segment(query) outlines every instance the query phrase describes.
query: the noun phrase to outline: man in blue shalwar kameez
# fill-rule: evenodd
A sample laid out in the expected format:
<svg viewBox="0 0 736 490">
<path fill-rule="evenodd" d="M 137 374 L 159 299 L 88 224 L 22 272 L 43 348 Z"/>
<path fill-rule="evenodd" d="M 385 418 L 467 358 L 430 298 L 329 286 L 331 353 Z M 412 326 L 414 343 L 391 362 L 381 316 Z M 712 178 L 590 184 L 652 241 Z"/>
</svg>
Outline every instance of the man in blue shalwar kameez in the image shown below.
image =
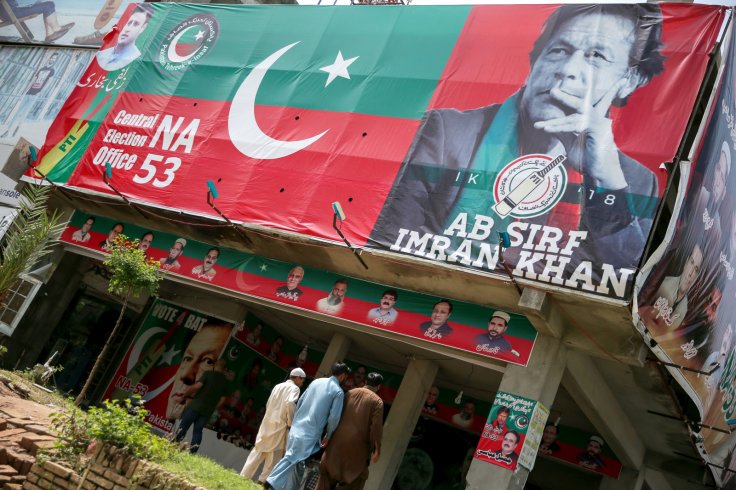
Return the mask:
<svg viewBox="0 0 736 490">
<path fill-rule="evenodd" d="M 332 377 L 317 379 L 311 383 L 298 402 L 292 425 L 289 433 L 285 455 L 275 466 L 265 483 L 266 488 L 272 488 L 276 490 L 297 490 L 301 479 L 301 471 L 300 464 L 320 449 L 320 445 L 324 447 L 339 423 L 343 408 L 344 393 L 340 385 L 347 377 L 350 371 L 347 365 L 341 362 L 336 362 L 332 367 Z M 326 431 L 323 439 L 323 431 Z"/>
</svg>

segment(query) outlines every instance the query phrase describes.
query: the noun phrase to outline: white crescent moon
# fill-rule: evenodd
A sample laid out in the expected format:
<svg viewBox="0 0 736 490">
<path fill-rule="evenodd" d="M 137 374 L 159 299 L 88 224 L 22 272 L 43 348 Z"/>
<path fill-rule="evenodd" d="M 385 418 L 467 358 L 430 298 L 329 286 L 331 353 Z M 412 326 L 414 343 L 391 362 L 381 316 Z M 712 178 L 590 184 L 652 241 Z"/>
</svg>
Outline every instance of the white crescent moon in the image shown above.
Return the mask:
<svg viewBox="0 0 736 490">
<path fill-rule="evenodd" d="M 171 42 L 168 49 L 167 53 L 170 60 L 174 62 L 183 62 L 195 55 L 198 51 L 195 51 L 189 55 L 184 57 L 180 56 L 176 53 L 176 47 L 180 39 L 185 33 L 194 28 L 202 27 L 198 25 L 193 25 L 179 32 Z"/>
<path fill-rule="evenodd" d="M 167 330 L 157 327 L 148 330 L 141 335 L 134 345 L 126 367 L 126 373 L 130 373 L 132 369 L 139 360 L 145 345 L 153 336 L 161 333 L 165 334 Z"/>
<path fill-rule="evenodd" d="M 230 138 L 236 148 L 246 156 L 257 159 L 276 159 L 286 157 L 303 149 L 320 139 L 328 130 L 306 139 L 287 141 L 277 140 L 265 134 L 260 128 L 255 117 L 255 100 L 258 89 L 265 75 L 272 65 L 287 51 L 299 42 L 295 42 L 280 49 L 258 64 L 242 82 L 232 101 L 228 119 L 228 129 Z"/>
</svg>

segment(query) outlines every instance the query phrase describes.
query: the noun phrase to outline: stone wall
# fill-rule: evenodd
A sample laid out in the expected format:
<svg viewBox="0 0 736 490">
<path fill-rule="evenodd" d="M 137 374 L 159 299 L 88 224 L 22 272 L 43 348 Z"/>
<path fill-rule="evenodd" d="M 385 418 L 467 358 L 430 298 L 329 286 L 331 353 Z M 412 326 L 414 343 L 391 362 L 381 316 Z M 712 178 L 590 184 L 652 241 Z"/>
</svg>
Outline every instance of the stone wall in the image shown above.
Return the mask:
<svg viewBox="0 0 736 490">
<path fill-rule="evenodd" d="M 79 475 L 72 470 L 57 463 L 49 461 L 32 466 L 22 486 L 22 490 L 53 490 L 57 489 L 70 490 L 122 490 L 126 489 L 143 490 L 205 490 L 165 471 L 156 465 L 138 460 L 113 447 L 107 446 L 98 446 L 83 473 Z"/>
<path fill-rule="evenodd" d="M 46 448 L 53 446 L 53 438 L 48 432 L 48 428 L 31 419 L 11 418 L 7 419 L 0 416 L 0 490 L 19 490 L 35 461 L 35 455 L 39 449 Z"/>
</svg>

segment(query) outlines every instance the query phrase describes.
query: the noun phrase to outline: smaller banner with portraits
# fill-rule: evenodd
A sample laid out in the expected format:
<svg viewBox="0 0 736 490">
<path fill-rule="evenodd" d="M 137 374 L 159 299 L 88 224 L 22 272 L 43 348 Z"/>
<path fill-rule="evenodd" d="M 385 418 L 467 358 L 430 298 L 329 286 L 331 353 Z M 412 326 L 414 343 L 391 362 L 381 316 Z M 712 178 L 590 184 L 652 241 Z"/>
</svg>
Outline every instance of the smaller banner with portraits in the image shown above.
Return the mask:
<svg viewBox="0 0 736 490">
<path fill-rule="evenodd" d="M 60 239 L 64 242 L 93 251 L 106 253 L 117 235 L 123 233 L 128 237 L 140 240 L 139 245 L 151 257 L 160 261 L 161 268 L 170 274 L 203 284 L 217 286 L 247 296 L 259 298 L 355 323 L 371 329 L 383 330 L 525 366 L 531 354 L 537 332 L 525 316 L 486 306 L 481 306 L 448 299 L 442 299 L 406 290 L 397 289 L 295 264 L 290 264 L 208 244 L 161 232 L 96 216 L 86 216 L 75 213 Z"/>
</svg>

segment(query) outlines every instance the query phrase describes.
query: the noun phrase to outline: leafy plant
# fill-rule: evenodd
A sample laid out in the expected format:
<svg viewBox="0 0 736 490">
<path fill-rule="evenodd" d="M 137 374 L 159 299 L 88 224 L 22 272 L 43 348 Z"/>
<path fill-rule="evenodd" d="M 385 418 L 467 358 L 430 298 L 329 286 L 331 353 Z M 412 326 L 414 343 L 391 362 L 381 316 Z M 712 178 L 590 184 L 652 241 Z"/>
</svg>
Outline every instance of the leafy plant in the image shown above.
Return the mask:
<svg viewBox="0 0 736 490">
<path fill-rule="evenodd" d="M 84 454 L 93 441 L 109 444 L 122 449 L 134 457 L 155 462 L 166 460 L 175 456 L 178 451 L 177 447 L 166 439 L 153 434 L 145 420 L 148 413 L 138 402 L 128 399 L 120 403 L 107 400 L 102 407 L 91 407 L 86 413 L 75 406 L 63 412 L 52 414 L 52 428 L 57 437 L 55 445 L 55 456 L 75 464 L 80 455 Z"/>
<path fill-rule="evenodd" d="M 17 281 L 19 275 L 30 270 L 35 263 L 50 252 L 52 240 L 60 234 L 65 224 L 59 223 L 61 215 L 57 212 L 49 213 L 46 208 L 47 203 L 53 188 L 49 186 L 40 186 L 29 184 L 24 188 L 16 217 L 5 236 L 0 255 L 0 306 L 4 303 L 9 291 Z"/>
<path fill-rule="evenodd" d="M 72 405 L 62 412 L 55 412 L 50 415 L 51 422 L 50 426 L 56 437 L 54 444 L 54 453 L 56 457 L 73 464 L 76 464 L 79 456 L 85 452 L 91 441 L 89 431 L 87 414 L 77 407 Z"/>
<path fill-rule="evenodd" d="M 139 240 L 131 241 L 123 234 L 119 234 L 111 248 L 109 257 L 104 263 L 110 274 L 108 291 L 123 298 L 123 304 L 118 318 L 113 330 L 98 357 L 81 391 L 75 401 L 76 405 L 82 403 L 85 399 L 92 382 L 105 359 L 112 343 L 112 339 L 116 338 L 131 296 L 138 296 L 142 293 L 154 294 L 158 291 L 159 283 L 163 276 L 158 261 L 147 256 L 144 251 L 138 248 Z"/>
</svg>

